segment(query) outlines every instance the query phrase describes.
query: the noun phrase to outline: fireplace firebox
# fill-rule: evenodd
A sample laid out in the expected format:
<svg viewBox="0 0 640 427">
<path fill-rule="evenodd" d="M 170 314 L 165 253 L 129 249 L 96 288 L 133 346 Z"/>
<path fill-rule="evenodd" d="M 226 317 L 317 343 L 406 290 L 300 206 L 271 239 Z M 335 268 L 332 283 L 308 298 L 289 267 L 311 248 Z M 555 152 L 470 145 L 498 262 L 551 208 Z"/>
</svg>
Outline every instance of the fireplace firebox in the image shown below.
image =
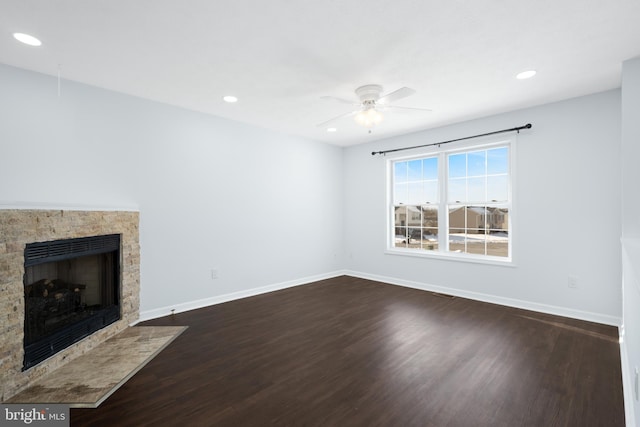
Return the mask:
<svg viewBox="0 0 640 427">
<path fill-rule="evenodd" d="M 30 368 L 51 356 L 110 324 L 120 319 L 120 234 L 106 235 L 26 244 L 25 255 L 24 295 L 25 299 L 24 343 L 24 359 L 23 370 Z"/>
</svg>

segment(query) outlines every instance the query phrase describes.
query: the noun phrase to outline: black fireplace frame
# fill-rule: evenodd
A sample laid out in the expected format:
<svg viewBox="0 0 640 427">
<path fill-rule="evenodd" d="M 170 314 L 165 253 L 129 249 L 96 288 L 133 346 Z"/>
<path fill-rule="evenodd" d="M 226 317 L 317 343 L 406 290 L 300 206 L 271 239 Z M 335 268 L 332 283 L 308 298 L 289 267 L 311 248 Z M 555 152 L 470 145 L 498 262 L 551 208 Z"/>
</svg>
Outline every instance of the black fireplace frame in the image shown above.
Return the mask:
<svg viewBox="0 0 640 427">
<path fill-rule="evenodd" d="M 113 262 L 113 273 L 116 280 L 114 292 L 115 304 L 101 309 L 93 313 L 88 317 L 68 325 L 63 329 L 31 342 L 27 342 L 26 335 L 24 339 L 24 348 L 23 371 L 28 369 L 97 331 L 121 319 L 121 268 L 120 264 L 121 244 L 121 234 L 116 234 L 105 235 L 66 239 L 44 242 L 30 243 L 26 245 L 24 255 L 25 277 L 24 284 L 26 288 L 26 272 L 28 267 L 46 263 L 62 261 L 85 256 L 115 252 L 115 262 Z M 27 316 L 25 312 L 25 331 L 27 326 Z"/>
</svg>

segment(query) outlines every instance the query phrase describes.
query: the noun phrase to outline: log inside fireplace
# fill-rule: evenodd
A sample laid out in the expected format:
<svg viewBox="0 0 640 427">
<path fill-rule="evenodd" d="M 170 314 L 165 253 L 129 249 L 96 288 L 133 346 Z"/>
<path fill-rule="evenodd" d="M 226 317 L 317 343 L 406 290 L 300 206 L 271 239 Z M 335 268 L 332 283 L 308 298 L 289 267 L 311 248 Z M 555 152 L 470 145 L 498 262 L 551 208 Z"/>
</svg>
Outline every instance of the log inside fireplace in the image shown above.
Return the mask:
<svg viewBox="0 0 640 427">
<path fill-rule="evenodd" d="M 27 244 L 25 250 L 25 269 L 24 282 L 25 286 L 24 359 L 23 370 L 27 369 L 110 324 L 120 319 L 120 235 L 116 234 Z"/>
</svg>

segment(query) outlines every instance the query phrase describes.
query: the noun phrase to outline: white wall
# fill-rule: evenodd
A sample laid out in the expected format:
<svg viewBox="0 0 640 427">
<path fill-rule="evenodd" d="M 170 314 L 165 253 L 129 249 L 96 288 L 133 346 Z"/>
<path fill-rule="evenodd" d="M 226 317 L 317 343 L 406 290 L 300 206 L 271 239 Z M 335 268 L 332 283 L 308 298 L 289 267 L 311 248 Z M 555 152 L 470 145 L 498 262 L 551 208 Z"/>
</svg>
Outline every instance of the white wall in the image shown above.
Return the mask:
<svg viewBox="0 0 640 427">
<path fill-rule="evenodd" d="M 435 129 L 348 148 L 345 152 L 345 258 L 347 269 L 359 275 L 476 298 L 598 321 L 618 325 L 621 316 L 620 181 L 620 90 L 607 92 Z M 372 157 L 370 152 L 448 140 L 522 125 L 532 122 L 533 128 L 520 134 L 516 143 L 516 176 L 514 218 L 516 226 L 513 231 L 515 268 L 385 254 L 385 157 Z M 579 289 L 570 289 L 567 285 L 569 275 L 578 277 Z"/>
<path fill-rule="evenodd" d="M 616 324 L 621 316 L 621 283 L 620 91 L 616 90 L 344 149 L 282 135 L 235 122 L 66 81 L 58 99 L 55 78 L 0 65 L 0 205 L 22 204 L 26 205 L 136 207 L 141 211 L 142 281 L 142 312 L 331 273 L 343 269 L 359 274 L 542 310 Z M 515 268 L 385 255 L 385 159 L 369 155 L 371 151 L 439 141 L 530 123 L 534 128 L 521 134 L 517 142 L 516 187 Z M 566 287 L 569 274 L 579 278 L 579 290 Z M 210 269 L 219 268 L 219 280 L 210 279 Z M 113 164 L 118 165 L 115 176 L 109 176 Z"/>
<path fill-rule="evenodd" d="M 129 208 L 140 209 L 141 269 L 141 311 L 154 310 L 228 294 L 330 274 L 341 267 L 342 245 L 342 150 L 336 147 L 271 132 L 235 122 L 63 80 L 61 98 L 57 96 L 56 78 L 0 65 L 0 208 L 12 206 Z M 211 268 L 218 268 L 218 280 L 211 279 Z"/>
<path fill-rule="evenodd" d="M 623 257 L 622 261 L 623 271 L 623 321 L 624 339 L 622 347 L 623 378 L 624 378 L 627 420 L 629 426 L 635 426 L 640 418 L 640 404 L 635 393 L 635 371 L 640 365 L 640 208 L 640 194 L 638 190 L 640 182 L 640 169 L 637 164 L 640 157 L 640 129 L 637 122 L 640 117 L 640 57 L 623 63 L 622 95 L 622 229 Z"/>
</svg>

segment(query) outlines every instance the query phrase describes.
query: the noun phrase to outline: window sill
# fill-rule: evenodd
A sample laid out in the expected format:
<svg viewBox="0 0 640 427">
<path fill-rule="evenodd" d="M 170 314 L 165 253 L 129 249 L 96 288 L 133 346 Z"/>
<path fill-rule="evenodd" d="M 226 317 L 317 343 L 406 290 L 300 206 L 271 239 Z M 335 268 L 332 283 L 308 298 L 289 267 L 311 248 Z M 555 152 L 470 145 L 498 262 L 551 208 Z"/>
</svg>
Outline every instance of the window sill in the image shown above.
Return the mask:
<svg viewBox="0 0 640 427">
<path fill-rule="evenodd" d="M 480 264 L 501 266 L 502 267 L 516 267 L 511 258 L 495 257 L 480 257 L 468 254 L 456 253 L 445 253 L 434 251 L 429 251 L 419 252 L 411 250 L 406 250 L 394 248 L 386 248 L 385 255 L 406 256 L 422 258 L 435 259 L 449 261 Z"/>
</svg>

